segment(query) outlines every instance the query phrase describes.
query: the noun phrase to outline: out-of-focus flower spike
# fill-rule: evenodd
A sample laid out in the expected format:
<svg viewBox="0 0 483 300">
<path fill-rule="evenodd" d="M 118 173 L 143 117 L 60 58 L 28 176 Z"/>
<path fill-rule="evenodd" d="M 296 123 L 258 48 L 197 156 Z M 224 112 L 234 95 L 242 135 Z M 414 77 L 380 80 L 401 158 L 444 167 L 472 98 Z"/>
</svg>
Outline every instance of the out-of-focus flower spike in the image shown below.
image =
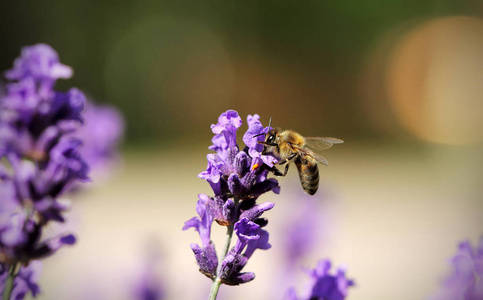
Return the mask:
<svg viewBox="0 0 483 300">
<path fill-rule="evenodd" d="M 475 247 L 468 241 L 464 241 L 460 243 L 456 254 L 451 260 L 452 267 L 451 271 L 444 279 L 441 288 L 432 296 L 431 300 L 449 300 L 453 299 L 476 300 L 483 299 L 483 281 L 480 279 L 483 278 L 483 235 L 478 243 Z"/>
</svg>

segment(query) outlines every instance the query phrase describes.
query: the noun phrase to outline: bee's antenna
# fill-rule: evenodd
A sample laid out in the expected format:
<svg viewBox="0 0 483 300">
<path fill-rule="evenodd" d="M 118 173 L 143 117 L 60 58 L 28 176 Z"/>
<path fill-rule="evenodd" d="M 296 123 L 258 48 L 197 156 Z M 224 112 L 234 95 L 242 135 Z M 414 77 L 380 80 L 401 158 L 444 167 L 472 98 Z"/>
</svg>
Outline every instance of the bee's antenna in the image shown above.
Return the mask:
<svg viewBox="0 0 483 300">
<path fill-rule="evenodd" d="M 259 133 L 261 134 L 254 135 L 252 138 L 259 137 L 257 136 L 265 135 L 265 133 Z M 268 127 L 270 127 L 271 123 L 271 115 L 269 118 L 269 122 Z"/>
</svg>

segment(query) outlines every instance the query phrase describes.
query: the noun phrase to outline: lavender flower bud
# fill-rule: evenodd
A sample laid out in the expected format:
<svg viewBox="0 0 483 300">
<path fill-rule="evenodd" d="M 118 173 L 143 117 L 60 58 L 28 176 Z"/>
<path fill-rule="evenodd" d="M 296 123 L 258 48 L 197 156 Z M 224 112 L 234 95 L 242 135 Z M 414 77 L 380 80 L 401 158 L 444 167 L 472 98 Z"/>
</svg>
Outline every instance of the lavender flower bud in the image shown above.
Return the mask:
<svg viewBox="0 0 483 300">
<path fill-rule="evenodd" d="M 202 248 L 198 245 L 193 243 L 191 244 L 191 248 L 194 254 L 199 267 L 201 273 L 212 279 L 216 277 L 216 271 L 218 264 L 218 259 L 214 245 L 210 240 L 210 243 Z"/>
<path fill-rule="evenodd" d="M 249 209 L 244 211 L 240 216 L 240 218 L 246 218 L 249 220 L 253 221 L 263 214 L 264 212 L 273 208 L 275 204 L 271 202 L 266 202 L 261 204 L 253 206 L 253 207 Z"/>
</svg>

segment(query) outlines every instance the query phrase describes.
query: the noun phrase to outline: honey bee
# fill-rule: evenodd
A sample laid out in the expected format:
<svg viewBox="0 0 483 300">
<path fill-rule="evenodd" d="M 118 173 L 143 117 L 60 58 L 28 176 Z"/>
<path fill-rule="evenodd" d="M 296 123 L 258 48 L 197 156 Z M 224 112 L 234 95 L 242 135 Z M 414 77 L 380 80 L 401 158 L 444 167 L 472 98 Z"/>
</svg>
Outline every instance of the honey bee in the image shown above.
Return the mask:
<svg viewBox="0 0 483 300">
<path fill-rule="evenodd" d="M 341 139 L 329 137 L 305 137 L 298 133 L 292 130 L 283 130 L 279 128 L 272 128 L 266 135 L 265 141 L 259 142 L 265 145 L 263 152 L 266 154 L 270 153 L 279 159 L 278 165 L 286 164 L 283 174 L 275 165 L 271 170 L 275 176 L 285 176 L 289 168 L 289 163 L 292 159 L 297 167 L 301 184 L 304 191 L 311 195 L 315 194 L 318 188 L 319 180 L 319 175 L 317 163 L 328 165 L 327 159 L 319 153 L 322 151 L 330 148 L 335 144 L 344 143 Z"/>
</svg>

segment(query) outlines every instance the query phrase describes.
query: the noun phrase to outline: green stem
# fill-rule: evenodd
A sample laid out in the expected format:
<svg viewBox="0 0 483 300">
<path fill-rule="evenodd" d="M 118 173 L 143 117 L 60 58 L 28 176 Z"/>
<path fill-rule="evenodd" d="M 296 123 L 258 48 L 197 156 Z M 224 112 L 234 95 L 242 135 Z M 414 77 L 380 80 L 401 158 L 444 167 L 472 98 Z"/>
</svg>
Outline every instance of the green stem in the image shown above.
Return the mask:
<svg viewBox="0 0 483 300">
<path fill-rule="evenodd" d="M 3 292 L 2 300 L 10 300 L 14 285 L 14 280 L 18 272 L 18 263 L 13 263 L 15 264 L 10 265 Z"/>
<path fill-rule="evenodd" d="M 227 235 L 226 241 L 222 252 L 224 254 L 219 257 L 219 259 L 217 269 L 217 276 L 214 280 L 211 288 L 209 296 L 209 300 L 216 300 L 218 292 L 222 282 L 221 281 L 221 271 L 222 263 L 225 257 L 228 252 L 230 247 L 233 234 L 234 225 L 232 224 L 228 226 L 227 227 L 227 231 L 226 235 Z M 238 206 L 239 200 L 236 198 L 234 198 L 235 206 L 235 211 L 238 211 Z"/>
</svg>

